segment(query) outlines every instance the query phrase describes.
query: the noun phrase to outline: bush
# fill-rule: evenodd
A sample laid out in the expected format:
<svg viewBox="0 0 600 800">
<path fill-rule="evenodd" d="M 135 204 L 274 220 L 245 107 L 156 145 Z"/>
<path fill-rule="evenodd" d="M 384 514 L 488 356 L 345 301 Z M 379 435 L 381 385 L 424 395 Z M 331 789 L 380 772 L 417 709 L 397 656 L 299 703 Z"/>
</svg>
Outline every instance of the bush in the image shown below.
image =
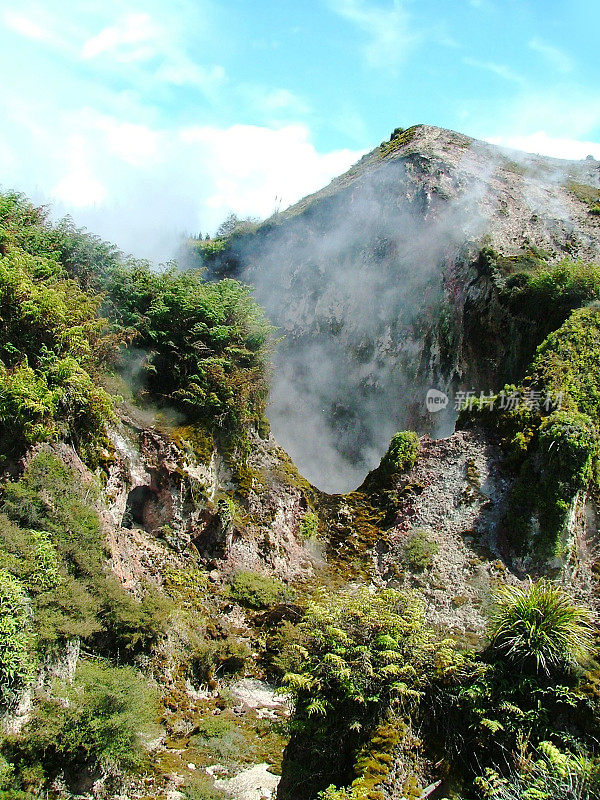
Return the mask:
<svg viewBox="0 0 600 800">
<path fill-rule="evenodd" d="M 109 315 L 125 330 L 136 331 L 135 345 L 148 351 L 143 367 L 144 389 L 158 404 L 177 408 L 190 423 L 200 422 L 212 432 L 239 435 L 248 423 L 258 424 L 263 417 L 268 392 L 267 365 L 272 330 L 252 296 L 249 288 L 229 278 L 216 283 L 205 283 L 201 271 L 178 272 L 175 268 L 158 273 L 139 264 L 114 270 L 106 282 L 110 303 Z"/>
<path fill-rule="evenodd" d="M 239 571 L 234 574 L 229 585 L 229 593 L 231 598 L 239 604 L 248 608 L 258 610 L 270 608 L 283 600 L 285 595 L 285 587 L 278 579 L 262 575 L 258 573 L 247 571 Z"/>
<path fill-rule="evenodd" d="M 506 394 L 516 393 L 520 398 L 518 409 L 501 409 L 498 397 L 493 411 L 478 409 L 469 414 L 462 413 L 461 423 L 489 424 L 503 436 L 513 465 L 519 473 L 509 496 L 508 509 L 503 521 L 504 533 L 518 555 L 532 554 L 538 558 L 563 557 L 564 534 L 569 512 L 578 492 L 587 490 L 599 468 L 598 430 L 600 422 L 600 305 L 594 304 L 573 312 L 559 329 L 549 334 L 538 348 L 527 378 L 521 387 L 505 386 Z M 549 397 L 560 404 L 560 411 L 544 407 L 544 398 Z M 528 397 L 537 399 L 529 406 L 524 400 Z"/>
<path fill-rule="evenodd" d="M 236 762 L 247 743 L 243 734 L 232 721 L 218 717 L 203 718 L 197 727 L 197 733 L 193 738 L 193 745 L 209 754 L 210 759 L 222 764 L 229 765 Z"/>
<path fill-rule="evenodd" d="M 0 460 L 19 457 L 30 443 L 55 439 L 61 436 L 70 440 L 84 459 L 95 466 L 105 443 L 105 421 L 113 416 L 112 399 L 98 384 L 99 371 L 114 357 L 118 341 L 98 313 L 101 297 L 82 291 L 75 281 L 68 279 L 57 259 L 56 246 L 42 213 L 30 207 L 19 197 L 0 196 L 0 234 L 5 245 L 0 259 L 0 315 L 3 321 L 0 338 Z"/>
<path fill-rule="evenodd" d="M 414 570 L 420 572 L 430 568 L 433 562 L 433 558 L 439 551 L 439 546 L 437 542 L 429 538 L 427 531 L 419 529 L 410 534 L 404 548 L 404 558 L 408 565 Z"/>
<path fill-rule="evenodd" d="M 389 488 L 389 484 L 402 473 L 412 469 L 416 461 L 419 445 L 419 440 L 417 434 L 411 431 L 401 431 L 393 435 L 388 449 L 377 468 L 369 472 L 359 491 L 365 491 L 369 493 L 377 493 Z"/>
<path fill-rule="evenodd" d="M 419 442 L 417 434 L 411 431 L 403 431 L 395 434 L 392 438 L 388 450 L 381 461 L 380 468 L 387 474 L 392 475 L 407 471 L 413 467 L 416 460 L 418 450 Z"/>
<path fill-rule="evenodd" d="M 553 743 L 546 741 L 539 743 L 535 754 L 529 753 L 519 759 L 519 771 L 503 777 L 493 769 L 486 770 L 485 776 L 477 779 L 475 783 L 484 797 L 496 800 L 596 800 L 600 792 L 600 765 L 596 759 L 561 752 Z"/>
<path fill-rule="evenodd" d="M 197 774 L 188 780 L 183 790 L 185 797 L 189 800 L 224 800 L 228 795 L 223 791 L 216 787 L 213 780 L 207 775 Z"/>
<path fill-rule="evenodd" d="M 524 587 L 504 587 L 498 595 L 492 623 L 491 636 L 491 647 L 510 662 L 548 674 L 589 660 L 594 648 L 593 612 L 575 601 L 560 587 L 544 579 Z"/>
<path fill-rule="evenodd" d="M 27 764 L 43 764 L 45 780 L 50 781 L 62 770 L 72 779 L 87 769 L 129 771 L 140 765 L 144 752 L 142 737 L 154 732 L 153 727 L 157 712 L 156 698 L 146 679 L 130 667 L 109 667 L 100 663 L 82 662 L 78 668 L 73 686 L 55 684 L 52 695 L 39 697 L 32 719 L 25 729 L 10 741 L 15 763 L 24 755 Z"/>
<path fill-rule="evenodd" d="M 84 483 L 76 472 L 70 469 L 53 453 L 41 452 L 29 461 L 20 479 L 5 485 L 0 518 L 0 563 L 22 581 L 31 594 L 31 604 L 37 635 L 37 647 L 42 655 L 47 655 L 67 640 L 78 636 L 107 654 L 128 658 L 150 647 L 163 632 L 171 606 L 155 589 L 149 587 L 140 603 L 126 591 L 107 568 L 105 545 L 100 520 L 94 504 L 98 491 L 93 483 Z"/>
<path fill-rule="evenodd" d="M 318 534 L 319 522 L 318 516 L 313 512 L 307 511 L 301 519 L 299 523 L 299 536 L 302 541 L 310 541 L 316 539 Z"/>
<path fill-rule="evenodd" d="M 291 722 L 292 738 L 286 751 L 281 791 L 283 796 L 294 795 L 301 785 L 303 796 L 312 796 L 331 784 L 344 785 L 367 770 L 366 764 L 356 762 L 360 752 L 374 737 L 379 736 L 381 748 L 398 741 L 397 733 L 387 730 L 387 722 L 394 720 L 394 710 L 404 716 L 419 703 L 423 679 L 430 656 L 429 635 L 423 624 L 421 607 L 412 596 L 387 589 L 373 592 L 363 589 L 334 595 L 322 592 L 308 606 L 305 619 L 299 625 L 305 639 L 298 647 L 301 658 L 299 671 L 286 675 L 283 682 L 293 699 L 294 710 Z M 386 752 L 384 759 L 391 761 L 391 754 Z"/>
<path fill-rule="evenodd" d="M 33 673 L 32 648 L 33 640 L 31 626 L 31 618 L 28 600 L 24 589 L 18 580 L 5 570 L 0 570 L 0 706 L 5 708 L 15 702 L 20 692 L 31 678 Z"/>
</svg>

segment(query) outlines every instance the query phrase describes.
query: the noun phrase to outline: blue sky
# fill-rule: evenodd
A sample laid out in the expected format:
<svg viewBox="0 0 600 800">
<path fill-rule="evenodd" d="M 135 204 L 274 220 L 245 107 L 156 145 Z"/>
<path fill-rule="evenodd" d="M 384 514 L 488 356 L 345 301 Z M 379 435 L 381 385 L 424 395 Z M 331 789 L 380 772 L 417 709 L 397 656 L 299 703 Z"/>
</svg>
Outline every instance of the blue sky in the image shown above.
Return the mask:
<svg viewBox="0 0 600 800">
<path fill-rule="evenodd" d="M 252 3 L 242 0 L 59 0 L 5 2 L 0 11 L 0 56 L 3 79 L 0 88 L 0 185 L 24 191 L 39 202 L 52 202 L 57 215 L 65 213 L 130 251 L 158 260 L 168 257 L 180 232 L 212 231 L 229 211 L 262 218 L 324 184 L 389 135 L 391 129 L 424 121 L 503 144 L 562 157 L 600 156 L 600 61 L 597 48 L 600 8 L 597 0 L 358 0 L 266 0 Z"/>
</svg>

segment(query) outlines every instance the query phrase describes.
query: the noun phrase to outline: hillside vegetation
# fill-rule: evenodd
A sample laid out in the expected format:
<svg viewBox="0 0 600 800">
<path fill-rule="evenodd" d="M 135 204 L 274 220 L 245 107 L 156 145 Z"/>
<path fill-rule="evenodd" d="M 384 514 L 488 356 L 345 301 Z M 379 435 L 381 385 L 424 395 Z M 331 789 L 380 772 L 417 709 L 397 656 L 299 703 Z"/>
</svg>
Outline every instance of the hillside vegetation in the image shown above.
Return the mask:
<svg viewBox="0 0 600 800">
<path fill-rule="evenodd" d="M 449 266 L 445 298 L 421 334 L 437 341 L 439 358 L 450 359 L 460 323 L 477 367 L 496 377 L 492 396 L 466 404 L 457 426 L 478 431 L 481 458 L 494 449 L 503 489 L 487 539 L 475 527 L 457 532 L 465 559 L 455 570 L 484 581 L 486 627 L 458 630 L 448 612 L 431 617 L 432 598 L 449 595 L 450 615 L 471 602 L 442 581 L 446 544 L 435 528 L 421 524 L 427 509 L 418 504 L 435 482 L 420 466 L 437 459 L 437 443 L 405 430 L 395 433 L 380 462 L 355 492 L 331 496 L 310 485 L 271 438 L 266 417 L 273 330 L 248 287 L 230 277 L 208 282 L 201 270 L 180 271 L 174 263 L 156 271 L 65 221 L 57 224 L 19 195 L 0 195 L 0 621 L 0 800 L 80 796 L 173 799 L 177 790 L 190 800 L 219 800 L 246 767 L 266 764 L 280 772 L 279 800 L 413 800 L 434 794 L 454 800 L 591 800 L 600 796 L 600 676 L 595 582 L 585 587 L 566 566 L 589 556 L 574 547 L 574 528 L 593 513 L 600 466 L 600 267 L 578 259 L 554 262 L 537 249 L 510 258 L 486 247 L 466 259 L 475 308 L 451 303 L 462 289 Z M 432 517 L 438 521 L 463 508 L 487 512 L 492 504 L 474 461 L 466 458 L 460 485 L 450 487 Z M 384 160 L 411 143 L 414 135 L 397 130 L 380 154 Z M 228 250 L 222 240 L 197 244 L 209 262 Z M 289 717 L 267 691 L 276 687 L 291 701 Z M 257 679 L 265 707 L 252 706 Z"/>
</svg>

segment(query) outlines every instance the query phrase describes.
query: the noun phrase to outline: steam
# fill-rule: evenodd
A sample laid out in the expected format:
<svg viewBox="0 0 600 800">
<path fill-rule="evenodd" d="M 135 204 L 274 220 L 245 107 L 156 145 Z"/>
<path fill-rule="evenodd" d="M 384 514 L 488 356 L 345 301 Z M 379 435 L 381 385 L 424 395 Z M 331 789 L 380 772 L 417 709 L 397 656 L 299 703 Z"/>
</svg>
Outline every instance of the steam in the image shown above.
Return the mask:
<svg viewBox="0 0 600 800">
<path fill-rule="evenodd" d="M 419 146 L 419 152 L 405 159 L 390 160 L 371 166 L 356 180 L 290 212 L 253 238 L 243 239 L 238 256 L 244 268 L 238 276 L 254 285 L 256 296 L 284 338 L 276 354 L 269 416 L 275 436 L 309 480 L 328 492 L 347 491 L 361 483 L 367 471 L 377 465 L 395 431 L 406 427 L 445 436 L 452 431 L 453 415 L 427 415 L 423 401 L 430 386 L 447 389 L 454 375 L 442 376 L 436 363 L 435 342 L 424 343 L 444 295 L 443 276 L 452 266 L 476 252 L 489 232 L 503 251 L 509 241 L 519 250 L 528 235 L 532 212 L 562 222 L 555 224 L 568 237 L 568 203 L 556 200 L 550 184 L 564 182 L 564 167 L 555 177 L 519 177 L 523 218 L 516 221 L 523 228 L 515 233 L 506 214 L 514 175 L 501 174 L 508 157 L 492 146 L 474 141 L 470 146 L 453 144 L 451 148 Z M 424 137 L 439 135 L 435 129 L 425 129 Z"/>
<path fill-rule="evenodd" d="M 428 428 L 423 416 L 425 392 L 422 334 L 443 294 L 442 269 L 454 261 L 465 242 L 481 236 L 485 228 L 483 216 L 473 211 L 487 185 L 487 175 L 474 178 L 468 190 L 448 203 L 411 178 L 410 165 L 399 160 L 386 163 L 365 175 L 358 183 L 326 199 L 246 246 L 240 258 L 249 266 L 242 277 L 254 284 L 257 298 L 285 337 L 277 352 L 269 414 L 275 436 L 289 452 L 303 473 L 324 491 L 346 491 L 360 484 L 367 471 L 377 464 L 395 431 L 405 427 Z"/>
</svg>

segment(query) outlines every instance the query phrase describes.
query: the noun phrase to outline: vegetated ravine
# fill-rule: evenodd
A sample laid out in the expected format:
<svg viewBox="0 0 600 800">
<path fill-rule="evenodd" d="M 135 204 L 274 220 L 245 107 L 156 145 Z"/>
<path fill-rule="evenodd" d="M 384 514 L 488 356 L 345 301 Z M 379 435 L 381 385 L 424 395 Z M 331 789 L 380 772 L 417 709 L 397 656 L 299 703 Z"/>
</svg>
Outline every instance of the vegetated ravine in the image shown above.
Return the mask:
<svg viewBox="0 0 600 800">
<path fill-rule="evenodd" d="M 600 675 L 597 620 L 600 609 L 600 171 L 597 161 L 565 162 L 503 151 L 448 131 L 418 125 L 393 136 L 330 186 L 263 224 L 236 221 L 224 237 L 186 242 L 185 265 L 205 268 L 153 270 L 65 220 L 56 224 L 19 194 L 0 193 L 0 800 L 143 798 L 147 800 L 418 800 L 596 800 L 600 795 Z M 430 414 L 423 401 L 431 386 L 449 393 L 447 408 Z M 477 396 L 456 411 L 453 399 L 470 390 Z"/>
</svg>

